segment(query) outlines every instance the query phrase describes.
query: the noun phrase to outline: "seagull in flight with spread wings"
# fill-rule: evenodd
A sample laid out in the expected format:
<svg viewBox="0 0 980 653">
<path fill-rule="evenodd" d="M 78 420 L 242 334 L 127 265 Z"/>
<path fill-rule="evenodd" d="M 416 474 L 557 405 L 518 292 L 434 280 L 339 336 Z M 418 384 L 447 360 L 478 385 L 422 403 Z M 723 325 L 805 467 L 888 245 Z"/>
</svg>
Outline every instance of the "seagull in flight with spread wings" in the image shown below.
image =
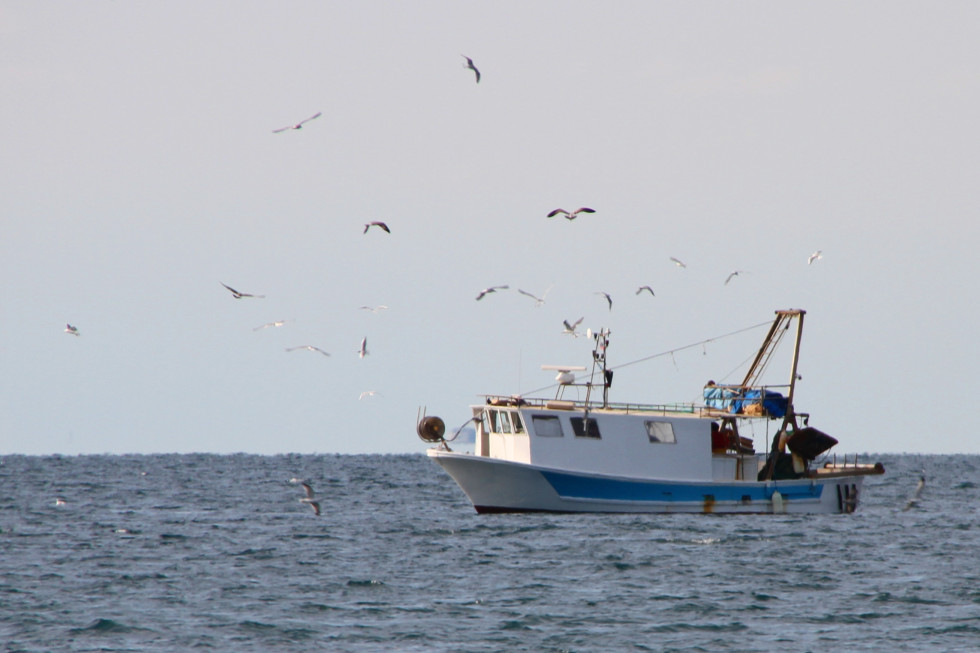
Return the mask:
<svg viewBox="0 0 980 653">
<path fill-rule="evenodd" d="M 375 314 L 377 314 L 379 311 L 386 310 L 389 308 L 387 305 L 379 305 L 375 307 L 365 306 L 360 306 L 359 309 L 362 310 L 367 310 Z"/>
<path fill-rule="evenodd" d="M 580 336 L 579 335 L 576 330 L 579 324 L 581 324 L 585 317 L 582 317 L 573 323 L 569 323 L 568 320 L 563 320 L 564 329 L 562 333 L 576 337 Z"/>
<path fill-rule="evenodd" d="M 510 287 L 507 285 L 501 285 L 497 286 L 492 286 L 485 289 L 480 292 L 475 299 L 479 301 L 488 294 L 496 292 L 498 290 L 507 289 Z"/>
<path fill-rule="evenodd" d="M 581 213 L 595 213 L 595 210 L 587 207 L 581 207 L 571 212 L 559 208 L 552 211 L 546 216 L 551 219 L 557 215 L 561 214 L 568 220 L 573 220 Z"/>
<path fill-rule="evenodd" d="M 288 321 L 284 320 L 278 320 L 272 322 L 266 323 L 257 327 L 253 328 L 253 331 L 257 331 L 262 330 L 266 328 L 273 327 L 280 327 L 284 325 Z"/>
<path fill-rule="evenodd" d="M 593 294 L 595 294 L 604 296 L 608 303 L 609 308 L 610 312 L 613 304 L 611 297 L 608 293 L 600 291 L 598 291 Z"/>
<path fill-rule="evenodd" d="M 306 496 L 298 500 L 301 502 L 310 505 L 313 510 L 315 515 L 319 516 L 321 513 L 321 507 L 319 502 L 316 498 L 313 488 L 310 484 L 294 478 L 291 482 L 300 484 L 304 489 Z"/>
<path fill-rule="evenodd" d="M 476 83 L 479 83 L 481 78 L 481 73 L 474 64 L 473 60 L 465 55 L 460 55 L 467 61 L 465 68 L 469 69 L 474 71 L 476 80 Z"/>
<path fill-rule="evenodd" d="M 812 264 L 814 261 L 822 259 L 822 250 L 817 250 L 808 257 L 808 265 Z"/>
<path fill-rule="evenodd" d="M 384 222 L 380 221 L 372 221 L 364 225 L 364 230 L 363 232 L 365 235 L 372 226 L 378 227 L 387 233 L 391 234 L 390 228 Z"/>
<path fill-rule="evenodd" d="M 66 329 L 65 327 L 64 332 L 76 336 L 80 336 L 80 334 L 77 327 L 72 325 L 70 323 L 66 325 Z"/>
<path fill-rule="evenodd" d="M 643 285 L 645 286 L 640 286 L 636 291 L 635 295 L 640 295 L 644 290 L 649 292 L 651 296 L 655 296 L 655 294 L 652 288 L 648 285 Z"/>
<path fill-rule="evenodd" d="M 687 268 L 686 264 L 677 258 L 672 256 L 670 259 L 676 265 L 681 268 Z"/>
<path fill-rule="evenodd" d="M 288 126 L 273 130 L 273 133 L 279 133 L 291 130 L 297 130 L 302 129 L 302 126 L 306 123 L 320 117 L 322 114 L 322 112 L 317 112 L 316 114 L 297 123 L 293 125 Z"/>
<path fill-rule="evenodd" d="M 726 278 L 725 282 L 724 283 L 726 286 L 731 280 L 731 279 L 743 273 L 745 271 L 739 270 L 733 270 Z"/>
<path fill-rule="evenodd" d="M 235 299 L 239 299 L 244 297 L 257 298 L 264 298 L 264 295 L 255 295 L 247 293 L 242 293 L 227 285 L 222 282 L 218 282 L 223 286 L 230 291 Z"/>
<path fill-rule="evenodd" d="M 329 353 L 315 346 L 311 345 L 303 345 L 285 349 L 288 352 L 304 349 L 307 350 L 320 353 L 325 356 L 330 356 Z"/>
<path fill-rule="evenodd" d="M 535 301 L 535 307 L 540 307 L 544 303 L 547 295 L 550 291 L 554 284 L 552 284 L 545 292 L 541 297 L 537 297 L 537 296 L 529 292 L 519 289 L 517 290 L 521 294 L 527 296 L 531 298 Z"/>
</svg>

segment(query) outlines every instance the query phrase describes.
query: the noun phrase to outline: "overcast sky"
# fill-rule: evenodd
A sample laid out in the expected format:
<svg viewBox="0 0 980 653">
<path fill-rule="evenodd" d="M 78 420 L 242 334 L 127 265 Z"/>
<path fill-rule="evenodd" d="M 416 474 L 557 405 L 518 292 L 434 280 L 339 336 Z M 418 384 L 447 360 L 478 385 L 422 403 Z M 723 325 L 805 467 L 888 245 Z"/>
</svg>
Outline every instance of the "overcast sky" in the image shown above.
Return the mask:
<svg viewBox="0 0 980 653">
<path fill-rule="evenodd" d="M 0 126 L 4 153 L 0 160 L 0 453 L 303 452 L 423 452 L 413 427 L 420 407 L 458 426 L 482 394 L 530 392 L 553 382 L 541 364 L 590 364 L 590 342 L 561 334 L 563 319 L 612 329 L 611 366 L 664 354 L 618 370 L 611 399 L 638 402 L 696 401 L 706 380 L 738 382 L 766 329 L 696 344 L 771 319 L 776 308 L 807 309 L 796 404 L 846 452 L 978 452 L 973 407 L 976 403 L 980 147 L 980 4 L 901 2 L 7 2 L 0 3 Z M 545 218 L 552 209 L 595 208 L 573 221 Z M 234 299 L 221 284 L 266 297 Z M 481 288 L 506 284 L 511 288 L 474 300 Z M 385 220 L 392 233 L 362 229 L 373 220 Z M 483 76 L 478 85 L 462 55 L 471 57 Z M 321 112 L 301 129 L 272 132 Z M 773 367 L 771 382 L 783 382 L 789 369 Z M 518 288 L 546 298 L 540 308 Z M 309 344 L 331 353 L 286 349 Z M 366 336 L 369 356 L 356 353 Z"/>
</svg>

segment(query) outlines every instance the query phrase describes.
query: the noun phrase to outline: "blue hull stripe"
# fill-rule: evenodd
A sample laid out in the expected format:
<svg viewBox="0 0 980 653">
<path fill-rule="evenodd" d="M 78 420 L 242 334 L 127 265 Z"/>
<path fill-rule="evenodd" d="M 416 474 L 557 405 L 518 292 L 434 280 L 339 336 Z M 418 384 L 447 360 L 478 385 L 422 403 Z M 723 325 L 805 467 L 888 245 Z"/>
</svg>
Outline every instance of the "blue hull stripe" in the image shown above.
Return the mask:
<svg viewBox="0 0 980 653">
<path fill-rule="evenodd" d="M 542 470 L 542 475 L 561 497 L 590 500 L 645 502 L 700 502 L 711 496 L 716 501 L 769 501 L 777 488 L 785 499 L 820 499 L 824 483 L 805 482 L 788 484 L 782 482 L 768 486 L 764 484 L 697 484 L 638 481 L 569 474 Z"/>
</svg>

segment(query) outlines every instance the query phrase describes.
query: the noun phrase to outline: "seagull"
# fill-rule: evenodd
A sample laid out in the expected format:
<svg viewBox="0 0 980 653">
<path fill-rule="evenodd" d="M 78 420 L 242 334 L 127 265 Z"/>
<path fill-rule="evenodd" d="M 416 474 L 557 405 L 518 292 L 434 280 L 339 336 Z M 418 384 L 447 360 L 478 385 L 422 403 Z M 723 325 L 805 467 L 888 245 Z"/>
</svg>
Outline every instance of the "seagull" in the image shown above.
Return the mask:
<svg viewBox="0 0 980 653">
<path fill-rule="evenodd" d="M 739 275 L 745 271 L 737 270 L 733 270 L 727 277 L 724 283 L 726 285 L 728 284 L 731 279 Z"/>
<path fill-rule="evenodd" d="M 904 510 L 908 510 L 915 506 L 919 503 L 920 496 L 924 488 L 925 484 L 925 476 L 921 475 L 918 483 L 913 493 L 913 496 L 909 500 L 904 509 Z"/>
<path fill-rule="evenodd" d="M 64 332 L 76 336 L 80 336 L 80 334 L 77 327 L 74 326 L 70 324 L 66 324 L 66 329 L 65 327 Z"/>
<path fill-rule="evenodd" d="M 562 213 L 566 219 L 573 220 L 581 213 L 595 213 L 595 210 L 587 207 L 580 207 L 574 211 L 570 212 L 560 208 L 552 211 L 547 215 L 548 218 L 552 218 Z"/>
<path fill-rule="evenodd" d="M 286 320 L 278 320 L 261 325 L 257 327 L 253 328 L 253 331 L 258 331 L 266 328 L 273 327 L 279 327 L 283 326 L 286 322 Z"/>
<path fill-rule="evenodd" d="M 358 308 L 361 310 L 366 310 L 370 311 L 375 314 L 382 310 L 387 310 L 389 307 L 385 305 L 380 305 L 375 307 L 366 306 L 362 306 Z"/>
<path fill-rule="evenodd" d="M 286 349 L 287 352 L 304 349 L 307 350 L 320 353 L 326 356 L 330 356 L 329 353 L 315 346 L 311 345 L 303 345 L 299 346 L 293 347 Z"/>
<path fill-rule="evenodd" d="M 273 130 L 273 133 L 279 133 L 290 130 L 298 130 L 302 128 L 303 124 L 310 121 L 320 117 L 322 114 L 322 112 L 318 112 L 312 116 L 293 125 L 288 126 L 281 128 Z"/>
<path fill-rule="evenodd" d="M 370 227 L 374 226 L 378 227 L 387 233 L 391 233 L 389 228 L 384 222 L 380 221 L 372 221 L 364 225 L 364 234 L 366 234 L 370 228 Z"/>
<path fill-rule="evenodd" d="M 293 478 L 289 482 L 300 484 L 304 489 L 306 496 L 298 500 L 301 502 L 310 505 L 313 510 L 315 515 L 319 516 L 321 513 L 320 503 L 316 499 L 314 491 L 311 485 L 298 479 Z"/>
<path fill-rule="evenodd" d="M 641 294 L 641 292 L 645 290 L 649 292 L 651 296 L 655 296 L 655 294 L 651 287 L 647 285 L 643 285 L 645 286 L 641 286 L 637 289 L 635 294 L 637 295 Z"/>
<path fill-rule="evenodd" d="M 545 298 L 550 290 L 554 284 L 552 284 L 545 292 L 541 297 L 538 297 L 529 292 L 519 289 L 518 290 L 519 293 L 534 299 L 535 303 L 535 307 L 538 307 L 545 303 Z"/>
<path fill-rule="evenodd" d="M 822 259 L 822 250 L 817 250 L 808 257 L 808 265 L 812 264 L 816 260 Z"/>
<path fill-rule="evenodd" d="M 465 68 L 469 69 L 474 71 L 476 79 L 476 83 L 479 83 L 481 78 L 481 74 L 474 64 L 472 59 L 464 55 L 460 55 L 467 61 Z"/>
<path fill-rule="evenodd" d="M 54 505 L 57 506 L 63 506 L 67 505 L 67 501 L 62 497 L 58 496 L 60 497 L 56 497 Z"/>
<path fill-rule="evenodd" d="M 577 326 L 585 319 L 582 317 L 575 322 L 571 324 L 567 320 L 563 320 L 564 329 L 562 333 L 578 337 L 579 334 L 576 331 Z"/>
<path fill-rule="evenodd" d="M 609 306 L 609 310 L 611 311 L 612 305 L 612 301 L 611 297 L 608 293 L 600 291 L 593 293 L 599 295 L 603 295 L 607 301 Z"/>
<path fill-rule="evenodd" d="M 371 396 L 372 397 L 380 393 L 374 390 L 369 390 L 367 391 L 360 392 L 359 399 L 360 400 L 367 396 Z"/>
<path fill-rule="evenodd" d="M 686 264 L 677 258 L 673 257 L 670 257 L 670 260 L 674 262 L 678 267 L 683 268 L 687 268 Z"/>
<path fill-rule="evenodd" d="M 359 358 L 363 358 L 369 354 L 366 344 L 366 337 L 363 337 L 358 352 Z"/>
<path fill-rule="evenodd" d="M 264 298 L 264 295 L 255 295 L 247 293 L 243 293 L 236 290 L 227 285 L 222 282 L 218 282 L 223 286 L 230 291 L 235 299 L 239 299 L 244 297 L 259 298 Z"/>
<path fill-rule="evenodd" d="M 499 286 L 492 286 L 485 289 L 481 291 L 475 299 L 480 301 L 485 295 L 496 292 L 496 290 L 507 289 L 510 287 L 507 285 L 501 285 Z"/>
</svg>

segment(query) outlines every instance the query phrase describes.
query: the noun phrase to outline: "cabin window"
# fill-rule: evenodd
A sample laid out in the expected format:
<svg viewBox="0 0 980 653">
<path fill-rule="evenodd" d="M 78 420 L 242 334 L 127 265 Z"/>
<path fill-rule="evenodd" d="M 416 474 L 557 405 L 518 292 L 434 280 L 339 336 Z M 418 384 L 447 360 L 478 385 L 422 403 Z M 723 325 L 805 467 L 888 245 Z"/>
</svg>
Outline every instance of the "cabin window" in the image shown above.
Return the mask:
<svg viewBox="0 0 980 653">
<path fill-rule="evenodd" d="M 576 437 L 585 437 L 589 438 L 600 439 L 601 437 L 596 420 L 589 418 L 573 417 L 569 419 Z"/>
<path fill-rule="evenodd" d="M 537 436 L 548 437 L 562 437 L 563 435 L 560 421 L 557 416 L 549 415 L 532 415 L 532 423 L 534 428 L 534 432 Z"/>
<path fill-rule="evenodd" d="M 660 421 L 646 421 L 645 424 L 650 443 L 676 443 L 676 438 L 673 429 L 672 423 Z"/>
<path fill-rule="evenodd" d="M 497 433 L 508 434 L 512 433 L 511 424 L 508 413 L 506 411 L 490 410 L 492 432 Z"/>
<path fill-rule="evenodd" d="M 519 413 L 515 412 L 510 414 L 513 427 L 514 433 L 519 434 L 524 434 L 525 430 L 522 419 Z"/>
</svg>

